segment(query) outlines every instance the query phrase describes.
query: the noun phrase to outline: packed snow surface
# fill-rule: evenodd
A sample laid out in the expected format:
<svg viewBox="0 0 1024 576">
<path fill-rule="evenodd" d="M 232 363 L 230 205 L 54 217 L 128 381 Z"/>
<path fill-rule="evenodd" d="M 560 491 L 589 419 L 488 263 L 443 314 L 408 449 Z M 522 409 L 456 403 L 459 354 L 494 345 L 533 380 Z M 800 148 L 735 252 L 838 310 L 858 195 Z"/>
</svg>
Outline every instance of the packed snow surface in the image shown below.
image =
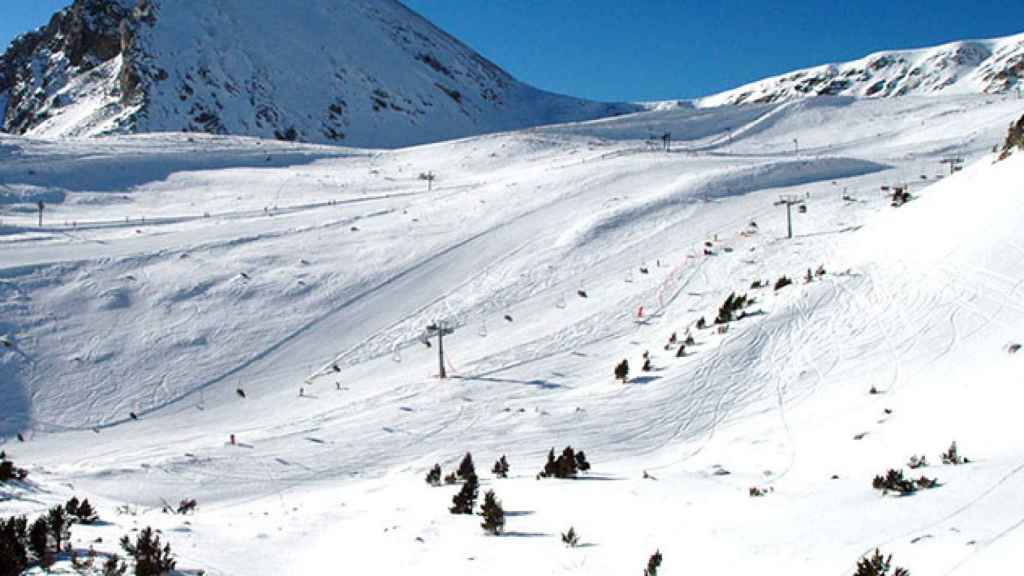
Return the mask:
<svg viewBox="0 0 1024 576">
<path fill-rule="evenodd" d="M 916 574 L 1009 573 L 1024 539 L 1024 448 L 1021 444 L 1019 356 L 1007 352 L 1024 337 L 1022 155 L 995 164 L 990 153 L 1024 105 L 1004 95 L 889 99 L 831 98 L 724 108 L 668 107 L 622 117 L 498 134 L 390 151 L 308 146 L 235 137 L 164 134 L 69 141 L 0 136 L 0 339 L 0 447 L 31 472 L 29 485 L 5 488 L 0 514 L 35 513 L 74 494 L 92 499 L 109 525 L 74 528 L 74 546 L 114 552 L 117 538 L 138 526 L 160 527 L 184 568 L 214 574 L 422 573 L 427 574 L 638 574 L 656 549 L 664 555 L 661 574 L 724 573 L 851 574 L 857 559 L 878 547 Z M 470 450 L 485 490 L 493 489 L 507 511 L 504 535 L 485 536 L 478 518 L 447 513 L 456 486 L 429 487 L 422 478 L 436 461 L 448 472 Z M 549 449 L 584 449 L 594 469 L 575 480 L 536 479 Z M 883 496 L 870 482 L 891 467 L 940 479 L 941 486 L 906 497 Z M 698 329 L 733 291 L 757 299 L 727 330 Z M 444 340 L 448 379 L 438 379 L 437 341 L 422 343 L 426 326 L 438 320 L 455 328 Z M 199 513 L 186 517 L 160 513 L 161 503 L 196 497 Z M 971 464 L 943 467 L 938 456 L 954 439 Z M 683 358 L 664 346 L 673 332 L 696 339 Z M 883 187 L 908 186 L 914 200 L 895 209 Z M 494 479 L 490 465 L 504 453 L 512 466 L 509 479 Z M 793 200 L 793 238 L 787 238 L 781 195 Z M 567 549 L 558 536 L 572 525 L 584 545 Z M 613 379 L 613 366 L 625 357 L 632 368 L 626 383 Z M 952 176 L 941 160 L 959 155 L 968 167 Z M 910 471 L 907 459 L 925 453 L 931 466 Z M 648 139 L 672 133 L 669 152 Z M 770 287 L 784 274 L 794 283 L 777 291 Z M 640 371 L 647 350 L 653 370 Z"/>
</svg>

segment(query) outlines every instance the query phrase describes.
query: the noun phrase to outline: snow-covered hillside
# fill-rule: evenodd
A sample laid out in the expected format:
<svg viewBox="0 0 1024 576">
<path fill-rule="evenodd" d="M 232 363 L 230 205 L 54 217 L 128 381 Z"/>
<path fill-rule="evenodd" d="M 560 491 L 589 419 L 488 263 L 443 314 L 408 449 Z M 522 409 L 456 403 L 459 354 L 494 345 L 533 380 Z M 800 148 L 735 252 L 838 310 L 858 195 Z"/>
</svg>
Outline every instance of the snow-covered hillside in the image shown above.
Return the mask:
<svg viewBox="0 0 1024 576">
<path fill-rule="evenodd" d="M 597 103 L 544 92 L 521 83 L 499 68 L 394 0 L 295 0 L 281 1 L 221 0 L 76 0 L 72 6 L 56 14 L 48 26 L 17 39 L 0 59 L 0 102 L 4 132 L 42 136 L 65 136 L 172 131 L 206 132 L 368 147 L 394 147 L 551 123 L 583 120 L 639 110 L 637 105 Z"/>
<path fill-rule="evenodd" d="M 996 93 L 1013 92 L 1024 86 L 1024 33 L 1012 36 L 987 40 L 960 41 L 923 49 L 878 52 L 855 61 L 817 66 L 762 80 L 698 100 L 700 106 L 717 106 L 731 104 L 779 102 L 821 95 L 834 96 L 877 97 Z"/>
<path fill-rule="evenodd" d="M 1 488 L 0 515 L 35 513 L 74 494 L 91 498 L 109 525 L 73 528 L 73 546 L 112 553 L 118 537 L 147 524 L 161 529 L 184 567 L 214 574 L 422 573 L 637 574 L 656 549 L 665 555 L 661 573 L 726 573 L 851 574 L 856 560 L 877 546 L 915 574 L 1008 573 L 1022 542 L 1024 448 L 1019 445 L 1019 356 L 1007 353 L 1024 332 L 1024 310 L 1018 304 L 1024 241 L 1019 230 L 1024 154 L 993 164 L 992 149 L 1024 110 L 1015 97 L 974 95 L 875 99 L 829 98 L 741 107 L 670 109 L 387 151 L 346 149 L 236 137 L 170 134 L 59 141 L 9 136 L 0 139 L 0 403 L 0 448 L 30 472 L 29 485 Z M 436 461 L 450 472 L 467 450 L 473 453 L 484 489 L 494 489 L 507 511 L 504 537 L 484 536 L 478 518 L 448 514 L 455 487 L 429 487 L 422 478 Z M 535 480 L 551 447 L 584 449 L 594 469 L 577 480 Z M 872 490 L 873 475 L 900 468 L 938 479 L 942 485 L 903 499 Z M 757 299 L 727 330 L 695 328 L 699 317 L 711 322 L 732 291 Z M 456 328 L 444 341 L 449 379 L 438 380 L 437 347 L 421 343 L 426 327 L 439 319 Z M 161 502 L 197 497 L 200 512 L 187 518 L 159 513 Z M 780 195 L 803 200 L 807 211 L 793 210 L 794 238 L 788 240 Z M 943 467 L 938 456 L 955 439 L 971 464 Z M 915 199 L 896 209 L 882 186 L 908 186 Z M 503 453 L 512 465 L 508 480 L 486 472 Z M 672 151 L 650 150 L 647 138 L 672 132 Z M 959 153 L 970 165 L 951 177 L 941 160 Z M 558 537 L 572 525 L 585 546 L 566 549 Z M 627 383 L 614 381 L 613 366 L 625 357 L 632 369 Z M 779 290 L 751 287 L 784 275 L 795 283 Z M 671 333 L 696 339 L 679 358 Z M 931 467 L 907 470 L 907 458 L 925 453 Z M 640 371 L 647 350 L 653 370 Z"/>
</svg>

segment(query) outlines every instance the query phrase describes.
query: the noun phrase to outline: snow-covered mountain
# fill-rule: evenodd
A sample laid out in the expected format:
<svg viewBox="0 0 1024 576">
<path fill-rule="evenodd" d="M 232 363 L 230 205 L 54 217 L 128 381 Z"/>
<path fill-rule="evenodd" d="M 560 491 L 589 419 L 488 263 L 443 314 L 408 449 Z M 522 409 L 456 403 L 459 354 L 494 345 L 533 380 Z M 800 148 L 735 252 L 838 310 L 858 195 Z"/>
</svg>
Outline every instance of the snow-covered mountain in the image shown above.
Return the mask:
<svg viewBox="0 0 1024 576">
<path fill-rule="evenodd" d="M 954 42 L 935 47 L 912 50 L 878 52 L 854 61 L 830 64 L 799 70 L 759 81 L 701 99 L 698 103 L 703 106 L 754 103 L 769 103 L 815 96 L 885 97 L 915 95 L 1002 93 L 1024 86 L 1024 33 L 996 39 Z"/>
<path fill-rule="evenodd" d="M 370 147 L 394 147 L 558 122 L 585 120 L 638 110 L 637 105 L 597 103 L 548 93 L 524 84 L 394 0 L 80 0 L 55 15 L 47 26 L 16 39 L 0 59 L 0 110 L 4 110 L 2 129 L 10 133 L 43 136 L 66 136 L 169 131 L 196 131 Z"/>
</svg>

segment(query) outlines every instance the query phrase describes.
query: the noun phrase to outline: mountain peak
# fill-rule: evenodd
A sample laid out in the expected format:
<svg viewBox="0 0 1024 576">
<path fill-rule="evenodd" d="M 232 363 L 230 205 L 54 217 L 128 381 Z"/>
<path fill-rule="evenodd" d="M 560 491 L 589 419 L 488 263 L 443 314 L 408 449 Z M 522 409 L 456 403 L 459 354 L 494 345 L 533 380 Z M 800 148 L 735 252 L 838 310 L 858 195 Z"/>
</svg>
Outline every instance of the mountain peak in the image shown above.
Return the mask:
<svg viewBox="0 0 1024 576">
<path fill-rule="evenodd" d="M 400 146 L 550 123 L 584 120 L 634 111 L 638 106 L 591 102 L 545 92 L 524 84 L 394 0 L 224 0 L 209 2 L 202 0 L 80 0 L 55 15 L 48 26 L 19 38 L 0 59 L 0 109 L 4 109 L 3 130 L 14 133 L 47 136 L 76 136 L 126 132 L 194 131 L 376 147 Z"/>
</svg>

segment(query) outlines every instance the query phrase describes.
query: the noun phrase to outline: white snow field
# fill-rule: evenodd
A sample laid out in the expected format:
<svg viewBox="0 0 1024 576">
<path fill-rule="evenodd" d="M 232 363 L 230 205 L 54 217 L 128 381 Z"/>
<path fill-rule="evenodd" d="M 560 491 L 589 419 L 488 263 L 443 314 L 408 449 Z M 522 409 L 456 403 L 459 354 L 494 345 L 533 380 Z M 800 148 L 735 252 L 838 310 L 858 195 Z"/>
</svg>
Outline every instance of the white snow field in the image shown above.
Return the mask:
<svg viewBox="0 0 1024 576">
<path fill-rule="evenodd" d="M 74 547 L 113 553 L 119 536 L 146 525 L 161 529 L 184 570 L 221 574 L 639 574 L 656 549 L 665 557 L 659 574 L 851 574 L 858 559 L 878 547 L 916 575 L 1013 573 L 1024 541 L 1024 454 L 1019 356 L 1007 349 L 1024 338 L 1023 154 L 995 163 L 991 149 L 1024 110 L 1024 101 L 1004 96 L 938 96 L 864 100 L 829 98 L 740 107 L 659 109 L 611 119 L 498 134 L 390 151 L 331 148 L 241 138 L 172 134 L 61 141 L 0 136 L 0 338 L 0 448 L 31 472 L 28 485 L 3 488 L 0 515 L 35 514 L 74 495 L 97 502 L 104 526 L 73 528 Z M 423 476 L 436 461 L 448 472 L 472 451 L 484 490 L 493 489 L 507 511 L 504 535 L 486 536 L 478 518 L 447 511 L 458 486 L 430 487 Z M 594 469 L 574 480 L 536 479 L 550 448 L 584 449 Z M 938 478 L 941 486 L 901 498 L 871 489 L 872 478 L 891 468 Z M 702 315 L 709 323 L 733 290 L 757 298 L 747 317 L 720 331 L 692 327 Z M 456 327 L 444 342 L 450 379 L 438 379 L 437 348 L 419 342 L 426 326 L 440 319 Z M 788 240 L 781 194 L 805 198 L 806 213 L 793 208 L 794 237 Z M 160 513 L 161 503 L 197 498 L 199 513 L 185 517 Z M 908 183 L 914 200 L 895 209 L 880 187 Z M 680 358 L 663 346 L 673 331 L 682 339 L 689 329 L 697 342 Z M 939 456 L 954 440 L 972 463 L 943 467 Z M 671 152 L 648 150 L 646 139 L 671 130 Z M 504 453 L 512 466 L 509 479 L 495 479 L 490 465 Z M 754 280 L 773 282 L 784 273 L 795 282 L 780 290 L 750 288 Z M 626 384 L 613 379 L 613 366 L 625 357 L 633 368 Z M 951 177 L 941 159 L 960 154 L 968 167 Z M 567 549 L 558 536 L 573 525 L 584 545 Z M 907 459 L 926 454 L 929 467 L 909 471 Z M 643 351 L 651 353 L 653 371 L 640 372 Z M 821 265 L 827 272 L 805 283 L 805 272 Z M 37 201 L 44 201 L 43 228 L 37 228 Z M 431 189 L 418 175 L 436 173 Z"/>
</svg>

